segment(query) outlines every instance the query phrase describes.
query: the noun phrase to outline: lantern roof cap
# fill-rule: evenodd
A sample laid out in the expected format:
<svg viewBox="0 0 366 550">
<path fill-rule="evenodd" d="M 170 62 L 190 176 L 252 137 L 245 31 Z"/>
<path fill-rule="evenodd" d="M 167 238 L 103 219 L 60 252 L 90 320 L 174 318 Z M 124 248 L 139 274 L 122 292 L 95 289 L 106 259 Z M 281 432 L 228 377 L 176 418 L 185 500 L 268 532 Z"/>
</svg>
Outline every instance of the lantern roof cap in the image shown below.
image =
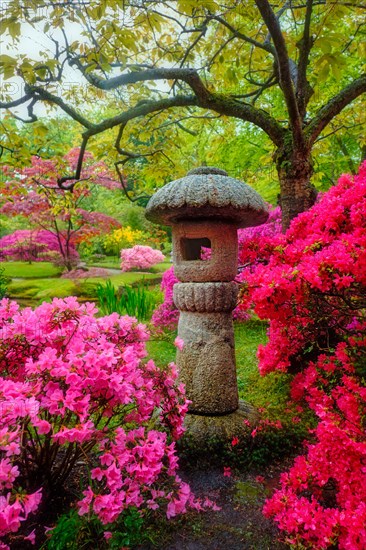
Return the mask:
<svg viewBox="0 0 366 550">
<path fill-rule="evenodd" d="M 228 176 L 227 172 L 218 168 L 203 166 L 189 171 L 185 177 L 172 181 L 161 188 L 152 196 L 147 205 L 145 215 L 151 221 L 165 225 L 174 225 L 185 220 L 216 219 L 226 220 L 238 227 L 247 227 L 259 225 L 265 222 L 268 217 L 268 209 L 266 204 L 259 194 L 247 184 Z"/>
</svg>

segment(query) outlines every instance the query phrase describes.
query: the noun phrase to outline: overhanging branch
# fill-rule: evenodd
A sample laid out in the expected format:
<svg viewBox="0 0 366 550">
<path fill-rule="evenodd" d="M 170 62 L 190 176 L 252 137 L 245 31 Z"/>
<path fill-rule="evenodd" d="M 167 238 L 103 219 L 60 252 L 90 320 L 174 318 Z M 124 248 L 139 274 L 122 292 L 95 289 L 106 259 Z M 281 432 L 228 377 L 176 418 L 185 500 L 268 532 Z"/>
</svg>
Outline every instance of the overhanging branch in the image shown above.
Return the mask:
<svg viewBox="0 0 366 550">
<path fill-rule="evenodd" d="M 38 101 L 39 99 L 50 102 L 58 106 L 73 119 L 78 122 L 83 126 L 88 129 L 92 129 L 95 125 L 89 121 L 84 117 L 77 111 L 67 104 L 59 97 L 47 91 L 41 87 L 37 86 L 26 85 L 26 92 L 31 96 Z"/>
<path fill-rule="evenodd" d="M 364 74 L 347 86 L 335 96 L 329 100 L 327 104 L 322 107 L 308 125 L 305 131 L 305 134 L 311 146 L 322 131 L 334 117 L 338 115 L 345 107 L 362 94 L 366 92 L 366 74 Z"/>
<path fill-rule="evenodd" d="M 196 95 L 202 96 L 209 93 L 195 69 L 185 68 L 152 68 L 144 70 L 136 70 L 107 79 L 100 78 L 96 75 L 86 71 L 86 67 L 84 67 L 78 58 L 74 58 L 70 63 L 76 65 L 88 82 L 99 89 L 106 91 L 113 90 L 126 85 L 141 82 L 160 80 L 180 80 L 185 82 L 189 85 Z"/>
</svg>

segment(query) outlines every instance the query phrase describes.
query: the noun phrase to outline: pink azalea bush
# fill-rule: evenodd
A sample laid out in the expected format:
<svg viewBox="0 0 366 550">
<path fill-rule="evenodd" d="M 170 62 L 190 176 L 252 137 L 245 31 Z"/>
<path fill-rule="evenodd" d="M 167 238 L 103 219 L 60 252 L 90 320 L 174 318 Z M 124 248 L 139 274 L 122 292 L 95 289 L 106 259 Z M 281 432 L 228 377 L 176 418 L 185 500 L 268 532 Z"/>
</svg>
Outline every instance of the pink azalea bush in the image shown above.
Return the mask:
<svg viewBox="0 0 366 550">
<path fill-rule="evenodd" d="M 262 264 L 266 262 L 271 255 L 274 247 L 276 246 L 277 240 L 282 238 L 282 217 L 280 207 L 272 208 L 269 204 L 269 216 L 266 222 L 261 225 L 238 230 L 239 266 L 239 273 L 248 268 L 252 270 L 256 268 L 258 264 Z"/>
<path fill-rule="evenodd" d="M 175 275 L 173 266 L 163 273 L 161 287 L 164 297 L 163 303 L 159 305 L 152 315 L 152 323 L 157 327 L 164 327 L 173 331 L 177 326 L 179 317 L 179 312 L 173 301 L 173 285 L 179 282 Z"/>
<path fill-rule="evenodd" d="M 188 506 L 203 510 L 203 505 L 194 500 L 189 487 L 177 475 L 177 459 L 174 442 L 183 432 L 183 419 L 188 407 L 183 387 L 177 384 L 177 374 L 174 363 L 162 370 L 157 368 L 152 360 L 146 360 L 145 342 L 148 338 L 147 329 L 133 318 L 116 314 L 97 318 L 94 303 L 80 305 L 74 296 L 43 304 L 35 309 L 26 308 L 21 311 L 15 302 L 4 298 L 0 303 L 0 460 L 0 536 L 4 537 L 1 548 L 8 548 L 6 535 L 17 532 L 30 515 L 36 511 L 41 500 L 64 484 L 78 461 L 82 460 L 89 470 L 89 478 L 77 506 L 80 516 L 97 517 L 107 528 L 127 507 L 135 507 L 141 511 L 163 507 L 168 517 L 185 512 Z"/>
<path fill-rule="evenodd" d="M 121 270 L 124 272 L 129 271 L 133 269 L 148 269 L 157 264 L 164 261 L 165 257 L 161 251 L 154 249 L 148 246 L 136 245 L 131 248 L 122 249 L 120 254 L 121 262 Z"/>
<path fill-rule="evenodd" d="M 275 520 L 285 535 L 287 542 L 300 548 L 326 549 L 336 547 L 342 550 L 363 550 L 366 546 L 366 389 L 365 384 L 366 338 L 366 162 L 355 177 L 343 175 L 336 186 L 330 189 L 312 209 L 298 216 L 292 223 L 286 234 L 274 236 L 272 243 L 259 243 L 257 261 L 254 253 L 255 268 L 248 266 L 243 272 L 242 308 L 254 306 L 257 314 L 270 322 L 268 344 L 259 347 L 259 370 L 264 375 L 275 370 L 293 373 L 292 398 L 301 405 L 307 405 L 316 414 L 318 421 L 316 429 L 311 433 L 304 454 L 296 459 L 292 468 L 281 476 L 281 486 L 266 503 L 264 513 Z M 241 259 L 246 263 L 247 251 L 243 249 Z"/>
</svg>

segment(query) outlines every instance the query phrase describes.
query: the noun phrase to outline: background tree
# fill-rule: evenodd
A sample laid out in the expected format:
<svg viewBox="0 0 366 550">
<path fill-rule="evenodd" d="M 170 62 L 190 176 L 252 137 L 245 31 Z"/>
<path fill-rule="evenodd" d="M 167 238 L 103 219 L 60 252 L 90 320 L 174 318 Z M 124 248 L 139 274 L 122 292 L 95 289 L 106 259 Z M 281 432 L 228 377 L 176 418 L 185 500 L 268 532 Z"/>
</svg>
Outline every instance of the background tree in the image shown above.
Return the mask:
<svg viewBox="0 0 366 550">
<path fill-rule="evenodd" d="M 31 263 L 34 261 L 54 261 L 57 254 L 59 257 L 59 243 L 55 234 L 45 230 L 17 230 L 10 234 L 0 238 L 0 260 L 8 259 L 24 261 Z M 76 249 L 71 249 L 69 256 L 78 260 L 79 257 Z"/>
<path fill-rule="evenodd" d="M 102 133 L 110 131 L 118 154 L 116 162 L 123 184 L 127 186 L 120 167 L 128 160 L 139 161 L 147 156 L 164 158 L 168 157 L 165 144 L 151 133 L 152 121 L 158 127 L 175 122 L 181 131 L 191 132 L 186 120 L 214 112 L 221 117 L 231 117 L 250 123 L 263 131 L 273 145 L 275 163 L 280 184 L 280 198 L 285 228 L 293 217 L 313 204 L 316 193 L 311 181 L 314 168 L 312 153 L 316 140 L 328 133 L 342 135 L 348 126 L 337 122 L 337 117 L 352 104 L 352 112 L 362 110 L 361 96 L 366 90 L 366 77 L 363 71 L 365 5 L 357 0 L 290 0 L 273 3 L 266 0 L 257 0 L 253 2 L 204 0 L 200 2 L 189 0 L 139 2 L 135 0 L 125 2 L 92 0 L 88 2 L 44 2 L 9 0 L 1 26 L 15 44 L 20 40 L 22 25 L 27 24 L 49 35 L 49 42 L 36 59 L 24 54 L 2 56 L 4 78 L 10 79 L 16 74 L 24 80 L 24 93 L 18 97 L 6 91 L 0 106 L 10 110 L 26 104 L 29 122 L 36 122 L 35 106 L 41 103 L 60 108 L 81 125 L 82 131 L 80 158 L 74 173 L 59 178 L 58 184 L 62 189 L 66 182 L 80 180 L 84 150 Z M 77 71 L 88 87 L 76 86 L 77 94 L 62 92 L 62 84 L 70 80 L 70 70 Z M 83 94 L 101 107 L 99 116 L 88 117 L 81 105 L 85 103 Z M 108 113 L 103 113 L 103 92 L 108 98 Z M 134 134 L 136 123 L 138 128 L 138 141 Z M 329 133 L 327 128 L 331 123 L 336 125 Z"/>
<path fill-rule="evenodd" d="M 57 183 L 60 172 L 74 170 L 80 154 L 79 149 L 72 149 L 59 163 L 54 160 L 46 160 L 33 156 L 31 166 L 20 171 L 12 167 L 7 166 L 3 167 L 3 174 L 5 182 L 2 192 L 2 202 L 1 213 L 12 216 L 24 216 L 33 228 L 51 233 L 53 244 L 57 243 L 57 250 L 63 265 L 70 271 L 76 261 L 75 250 L 76 245 L 96 235 L 100 235 L 120 226 L 119 222 L 113 218 L 102 213 L 88 210 L 86 203 L 90 197 L 93 186 L 98 184 L 108 188 L 120 187 L 119 183 L 115 182 L 104 164 L 95 162 L 91 153 L 85 153 L 84 158 L 84 167 L 77 182 L 70 181 L 70 188 L 60 188 Z"/>
</svg>

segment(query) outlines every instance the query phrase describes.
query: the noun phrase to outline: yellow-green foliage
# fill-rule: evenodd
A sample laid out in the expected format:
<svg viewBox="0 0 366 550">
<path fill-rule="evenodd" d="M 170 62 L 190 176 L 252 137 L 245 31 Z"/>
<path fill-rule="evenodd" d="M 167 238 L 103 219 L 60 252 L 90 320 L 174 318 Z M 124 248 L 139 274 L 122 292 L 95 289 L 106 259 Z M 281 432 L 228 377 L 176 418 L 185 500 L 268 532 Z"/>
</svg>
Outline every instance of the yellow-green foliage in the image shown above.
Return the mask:
<svg viewBox="0 0 366 550">
<path fill-rule="evenodd" d="M 103 242 L 103 247 L 107 253 L 117 255 L 122 248 L 130 248 L 137 244 L 143 244 L 148 237 L 143 231 L 139 230 L 133 230 L 130 226 L 126 226 L 115 230 L 104 237 Z"/>
</svg>

